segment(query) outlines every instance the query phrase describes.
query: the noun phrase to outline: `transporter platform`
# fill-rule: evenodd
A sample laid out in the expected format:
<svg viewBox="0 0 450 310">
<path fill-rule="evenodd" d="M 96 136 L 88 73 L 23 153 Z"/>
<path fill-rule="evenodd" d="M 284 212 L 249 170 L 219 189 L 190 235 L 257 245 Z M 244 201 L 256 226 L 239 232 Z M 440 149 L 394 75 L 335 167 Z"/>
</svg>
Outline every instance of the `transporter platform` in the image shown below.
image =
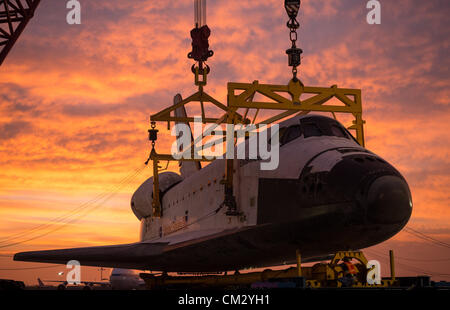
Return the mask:
<svg viewBox="0 0 450 310">
<path fill-rule="evenodd" d="M 391 289 L 400 290 L 421 289 L 450 290 L 450 283 L 444 282 L 432 282 L 430 276 L 400 277 L 395 276 L 394 252 L 390 250 L 390 277 L 381 278 L 379 270 L 380 266 L 372 261 L 368 261 L 362 251 L 347 251 L 337 252 L 328 263 L 320 262 L 308 267 L 302 266 L 300 253 L 296 252 L 297 266 L 281 270 L 267 269 L 262 271 L 241 273 L 237 270 L 232 274 L 221 274 L 189 275 L 185 274 L 171 275 L 164 273 L 158 275 L 147 273 L 140 273 L 141 278 L 146 282 L 146 288 L 150 290 L 173 289 L 291 289 L 315 289 L 380 290 Z M 346 269 L 344 261 L 353 261 L 352 265 L 355 267 L 355 272 L 350 277 Z"/>
</svg>

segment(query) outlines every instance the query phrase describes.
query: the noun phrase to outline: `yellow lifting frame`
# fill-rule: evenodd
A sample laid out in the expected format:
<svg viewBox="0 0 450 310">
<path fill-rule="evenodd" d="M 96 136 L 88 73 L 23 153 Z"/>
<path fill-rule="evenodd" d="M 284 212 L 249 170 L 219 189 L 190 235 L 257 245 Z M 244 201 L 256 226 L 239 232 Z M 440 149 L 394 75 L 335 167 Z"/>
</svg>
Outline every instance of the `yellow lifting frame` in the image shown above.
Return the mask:
<svg viewBox="0 0 450 310">
<path fill-rule="evenodd" d="M 335 84 L 329 88 L 319 87 L 307 87 L 299 80 L 292 80 L 286 85 L 261 84 L 256 80 L 252 83 L 228 83 L 227 106 L 221 103 L 203 91 L 203 87 L 206 83 L 206 77 L 202 78 L 205 82 L 199 83 L 198 70 L 196 70 L 196 85 L 200 88 L 197 92 L 178 103 L 155 114 L 150 117 L 150 122 L 167 122 L 169 130 L 171 122 L 189 123 L 194 121 L 194 117 L 176 117 L 171 115 L 175 110 L 191 102 L 200 102 L 203 124 L 212 123 L 218 125 L 224 123 L 237 125 L 242 124 L 256 123 L 256 114 L 263 109 L 283 111 L 256 124 L 270 124 L 295 114 L 305 115 L 311 112 L 331 112 L 335 117 L 335 113 L 348 113 L 354 116 L 353 124 L 346 129 L 356 130 L 356 139 L 360 145 L 364 147 L 364 132 L 363 127 L 365 122 L 362 118 L 362 110 L 361 89 L 338 88 Z M 212 161 L 206 158 L 175 159 L 170 155 L 157 153 L 153 148 L 150 157 L 153 162 L 154 185 L 153 214 L 156 218 L 161 216 L 161 205 L 159 199 L 159 183 L 158 179 L 159 161 Z M 232 159 L 227 158 L 224 184 L 227 190 L 225 192 L 232 195 L 233 189 L 233 175 L 234 171 Z M 220 117 L 206 117 L 204 106 L 206 102 L 211 103 L 222 110 L 224 114 Z M 254 101 L 256 92 L 273 101 L 271 102 Z M 247 116 L 250 109 L 256 109 L 254 120 L 250 121 Z M 344 105 L 326 104 L 332 98 L 336 98 Z M 191 150 L 204 137 L 197 137 L 191 144 Z M 244 117 L 236 111 L 242 108 L 246 109 Z M 303 100 L 301 95 L 312 95 Z M 212 126 L 211 131 L 217 126 Z"/>
</svg>

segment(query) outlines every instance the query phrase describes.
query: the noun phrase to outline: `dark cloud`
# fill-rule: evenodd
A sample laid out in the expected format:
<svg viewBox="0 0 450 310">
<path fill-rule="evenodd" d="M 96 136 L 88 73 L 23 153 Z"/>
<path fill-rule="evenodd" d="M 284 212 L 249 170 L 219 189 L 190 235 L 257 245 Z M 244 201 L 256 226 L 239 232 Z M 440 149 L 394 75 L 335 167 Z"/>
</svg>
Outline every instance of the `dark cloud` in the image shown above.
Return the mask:
<svg viewBox="0 0 450 310">
<path fill-rule="evenodd" d="M 85 168 L 89 165 L 96 162 L 94 161 L 96 160 L 88 159 L 83 159 L 72 157 L 66 156 L 68 157 L 57 156 L 49 157 L 45 156 L 43 157 L 33 158 L 28 161 L 27 165 L 33 165 L 40 166 L 44 165 L 48 168 L 46 169 L 57 168 L 58 166 L 65 165 L 71 165 L 76 164 L 81 166 Z"/>
<path fill-rule="evenodd" d="M 1 124 L 0 122 L 0 140 L 7 140 L 15 138 L 22 134 L 31 130 L 32 126 L 32 124 L 24 121 L 12 121 L 12 122 Z"/>
<path fill-rule="evenodd" d="M 24 87 L 22 87 L 15 83 L 0 83 L 0 112 L 3 111 L 8 114 L 34 114 L 37 112 L 37 108 L 41 101 L 31 96 L 28 89 Z"/>
<path fill-rule="evenodd" d="M 96 117 L 111 114 L 120 110 L 120 105 L 116 104 L 66 104 L 61 107 L 61 113 L 70 117 Z"/>
<path fill-rule="evenodd" d="M 167 90 L 163 90 L 161 91 L 157 91 L 150 93 L 145 93 L 128 97 L 116 103 L 100 103 L 96 102 L 90 103 L 61 103 L 55 106 L 55 112 L 61 113 L 63 115 L 76 118 L 80 117 L 85 118 L 91 117 L 112 116 L 136 115 L 136 119 L 141 117 L 143 115 L 150 115 L 150 113 L 155 112 L 155 106 L 172 105 L 173 97 L 176 93 L 175 91 Z"/>
</svg>

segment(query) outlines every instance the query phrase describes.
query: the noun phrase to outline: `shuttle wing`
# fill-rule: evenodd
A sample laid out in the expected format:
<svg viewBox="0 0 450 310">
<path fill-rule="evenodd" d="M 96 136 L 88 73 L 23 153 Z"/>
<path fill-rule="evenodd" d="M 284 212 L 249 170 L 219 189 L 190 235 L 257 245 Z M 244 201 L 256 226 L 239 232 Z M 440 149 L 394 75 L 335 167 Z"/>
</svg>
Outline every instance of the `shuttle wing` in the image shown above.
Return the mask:
<svg viewBox="0 0 450 310">
<path fill-rule="evenodd" d="M 135 243 L 128 244 L 105 246 L 77 248 L 54 250 L 38 251 L 22 252 L 14 255 L 14 260 L 19 261 L 39 262 L 44 263 L 66 264 L 71 260 L 75 260 L 79 261 L 81 265 L 88 266 L 92 266 L 115 267 L 133 269 L 146 269 L 144 265 L 153 257 L 162 253 L 167 243 Z"/>
<path fill-rule="evenodd" d="M 82 266 L 92 266 L 118 268 L 174 272 L 196 272 L 221 271 L 241 269 L 250 266 L 257 267 L 272 266 L 278 263 L 278 259 L 272 259 L 278 248 L 273 246 L 273 240 L 279 240 L 286 237 L 278 234 L 276 229 L 267 228 L 263 225 L 255 227 L 245 227 L 222 230 L 214 230 L 169 236 L 153 241 L 145 241 L 137 243 L 118 245 L 78 248 L 55 250 L 24 252 L 17 253 L 13 260 L 45 263 L 66 264 L 71 260 L 78 260 Z M 302 262 L 308 262 L 322 259 L 324 255 L 313 255 L 304 251 L 302 255 Z M 259 265 L 254 264 L 255 257 L 264 257 L 265 261 Z M 292 262 L 285 263 L 295 263 L 295 248 L 293 248 Z M 262 238 L 270 243 L 266 244 L 258 242 Z"/>
<path fill-rule="evenodd" d="M 78 260 L 82 266 L 93 266 L 145 270 L 187 270 L 192 268 L 200 270 L 204 267 L 208 269 L 208 266 L 203 266 L 202 262 L 205 258 L 214 260 L 218 250 L 216 241 L 232 237 L 246 228 L 226 230 L 220 229 L 202 231 L 165 237 L 154 241 L 145 241 L 129 244 L 64 249 L 39 251 L 22 252 L 14 255 L 14 261 L 21 261 L 60 264 L 66 264 L 71 260 Z"/>
</svg>

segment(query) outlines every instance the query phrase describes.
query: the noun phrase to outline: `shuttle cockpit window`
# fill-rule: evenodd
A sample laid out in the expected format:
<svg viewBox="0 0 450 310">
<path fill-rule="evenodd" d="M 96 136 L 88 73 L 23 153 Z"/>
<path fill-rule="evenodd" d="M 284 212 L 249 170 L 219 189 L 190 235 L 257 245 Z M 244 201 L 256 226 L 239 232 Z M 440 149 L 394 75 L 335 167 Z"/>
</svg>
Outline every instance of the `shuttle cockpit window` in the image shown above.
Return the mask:
<svg viewBox="0 0 450 310">
<path fill-rule="evenodd" d="M 336 124 L 332 124 L 331 127 L 331 131 L 333 135 L 339 137 L 348 138 L 348 136 L 345 132 L 343 128 Z"/>
<path fill-rule="evenodd" d="M 334 120 L 326 117 L 318 116 L 313 116 L 302 119 L 300 121 L 303 132 L 305 138 L 317 136 L 332 136 L 344 138 L 351 139 L 351 136 L 345 128 L 341 124 Z"/>
<path fill-rule="evenodd" d="M 294 125 L 287 128 L 280 137 L 280 144 L 283 145 L 292 141 L 298 138 L 302 135 L 302 130 L 300 125 Z"/>
<path fill-rule="evenodd" d="M 312 122 L 305 122 L 303 125 L 304 137 L 306 138 L 316 136 L 321 136 L 323 135 L 322 131 L 316 123 Z"/>
<path fill-rule="evenodd" d="M 318 116 L 310 116 L 300 120 L 300 125 L 292 125 L 287 127 L 283 127 L 278 130 L 279 136 L 280 145 L 282 146 L 302 136 L 305 138 L 313 137 L 326 136 L 332 136 L 349 139 L 352 139 L 356 141 L 350 133 L 339 123 L 335 120 L 326 117 Z M 273 138 L 269 139 L 269 144 L 272 139 Z"/>
</svg>

